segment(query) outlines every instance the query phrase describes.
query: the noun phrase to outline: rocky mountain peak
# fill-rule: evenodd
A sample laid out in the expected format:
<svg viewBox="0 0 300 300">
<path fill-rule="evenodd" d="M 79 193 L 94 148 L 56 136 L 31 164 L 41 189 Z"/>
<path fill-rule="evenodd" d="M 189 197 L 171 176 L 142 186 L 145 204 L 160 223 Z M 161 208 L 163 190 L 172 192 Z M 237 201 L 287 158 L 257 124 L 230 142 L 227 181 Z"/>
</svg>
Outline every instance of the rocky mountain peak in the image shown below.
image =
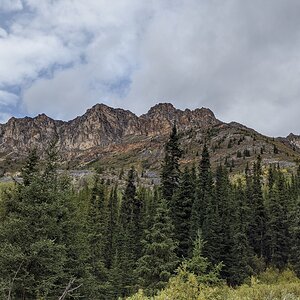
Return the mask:
<svg viewBox="0 0 300 300">
<path fill-rule="evenodd" d="M 178 110 L 170 103 L 159 103 L 152 107 L 151 107 L 146 115 L 164 114 L 171 115 L 169 114 L 173 114 Z"/>
<path fill-rule="evenodd" d="M 231 144 L 236 140 L 241 140 L 241 134 L 247 133 L 252 136 L 256 135 L 254 131 L 240 124 L 234 123 L 227 124 L 218 120 L 210 109 L 206 108 L 189 109 L 181 110 L 176 108 L 170 103 L 159 103 L 151 108 L 147 113 L 139 117 L 130 111 L 119 108 L 113 108 L 103 104 L 97 104 L 87 110 L 85 114 L 67 122 L 54 120 L 43 113 L 33 118 L 29 117 L 21 118 L 12 118 L 5 124 L 0 124 L 0 154 L 4 163 L 7 154 L 10 161 L 12 156 L 17 160 L 22 158 L 30 148 L 36 147 L 43 153 L 53 138 L 57 139 L 60 152 L 64 161 L 75 161 L 81 164 L 93 161 L 114 155 L 120 157 L 126 153 L 138 153 L 143 161 L 149 159 L 149 151 L 156 151 L 153 157 L 153 164 L 162 155 L 162 144 L 167 138 L 175 121 L 180 132 L 186 133 L 186 145 L 193 153 L 199 152 L 199 144 L 210 129 L 216 135 L 213 142 L 216 149 L 222 149 L 221 143 L 228 145 L 231 138 Z M 300 147 L 300 137 L 290 134 L 285 140 L 287 148 L 295 148 Z M 258 144 L 256 151 L 261 151 L 263 144 Z M 241 144 L 237 147 L 242 147 L 239 151 L 244 151 L 246 145 Z M 271 148 L 267 151 L 272 151 L 272 146 L 265 145 L 266 149 Z M 230 150 L 237 151 L 234 147 Z M 233 153 L 233 158 L 237 153 Z M 249 140 L 245 139 L 245 143 Z"/>
<path fill-rule="evenodd" d="M 197 115 L 202 116 L 208 116 L 214 118 L 216 118 L 213 112 L 209 108 L 205 108 L 203 107 L 201 108 L 196 108 L 194 111 Z"/>
<path fill-rule="evenodd" d="M 300 140 L 300 136 L 298 135 L 293 134 L 295 133 L 290 133 L 287 137 L 288 139 L 292 139 L 299 138 Z"/>
<path fill-rule="evenodd" d="M 287 136 L 286 140 L 287 139 L 292 146 L 297 148 L 299 152 L 300 148 L 300 135 L 296 135 L 292 133 L 291 133 Z"/>
</svg>

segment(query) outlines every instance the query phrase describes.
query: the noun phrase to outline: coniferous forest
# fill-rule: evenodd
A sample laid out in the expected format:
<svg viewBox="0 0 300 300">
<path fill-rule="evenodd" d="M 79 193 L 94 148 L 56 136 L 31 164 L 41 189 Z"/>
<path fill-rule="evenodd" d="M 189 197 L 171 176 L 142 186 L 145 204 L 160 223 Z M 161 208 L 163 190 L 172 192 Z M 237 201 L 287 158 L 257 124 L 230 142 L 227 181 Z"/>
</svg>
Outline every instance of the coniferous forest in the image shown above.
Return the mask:
<svg viewBox="0 0 300 300">
<path fill-rule="evenodd" d="M 157 295 L 158 299 L 300 299 L 291 297 L 300 295 L 298 278 L 300 272 L 300 169 L 292 174 L 287 173 L 276 165 L 263 166 L 259 155 L 253 164 L 247 165 L 242 176 L 232 181 L 227 167 L 221 164 L 214 170 L 210 166 L 209 144 L 205 144 L 197 165 L 187 167 L 181 163 L 182 151 L 178 134 L 175 125 L 165 146 L 165 154 L 161 169 L 161 182 L 159 186 L 146 187 L 139 184 L 137 171 L 133 167 L 128 171 L 126 186 L 102 178 L 100 174 L 94 176 L 92 182 L 80 187 L 75 186 L 67 175 L 58 173 L 58 154 L 54 144 L 47 149 L 46 160 L 41 161 L 35 149 L 31 151 L 21 172 L 23 180 L 2 190 L 0 208 L 0 299 L 116 299 L 120 298 L 143 299 Z M 223 298 L 212 293 L 206 297 L 201 293 L 201 289 L 209 288 L 215 292 L 218 288 L 236 290 L 243 284 L 254 285 L 264 276 L 266 283 L 273 276 L 295 282 L 289 298 L 230 298 L 229 293 Z"/>
</svg>

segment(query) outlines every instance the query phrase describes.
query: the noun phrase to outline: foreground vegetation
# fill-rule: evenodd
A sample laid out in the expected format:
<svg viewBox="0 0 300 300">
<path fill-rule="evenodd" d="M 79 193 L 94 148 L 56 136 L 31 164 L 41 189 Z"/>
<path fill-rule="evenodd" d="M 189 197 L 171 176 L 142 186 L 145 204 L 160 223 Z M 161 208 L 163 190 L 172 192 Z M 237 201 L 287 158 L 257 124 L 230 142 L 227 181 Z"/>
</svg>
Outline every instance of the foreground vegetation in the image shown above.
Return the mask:
<svg viewBox="0 0 300 300">
<path fill-rule="evenodd" d="M 126 299 L 129 300 L 296 300 L 300 299 L 300 281 L 291 270 L 287 270 L 280 273 L 278 270 L 270 269 L 260 275 L 260 276 L 251 278 L 249 283 L 235 288 L 228 287 L 227 285 L 220 285 L 212 287 L 205 285 L 199 283 L 195 274 L 187 272 L 186 270 L 180 269 L 177 275 L 171 278 L 166 288 L 155 296 L 151 297 L 147 297 L 142 290 L 133 296 Z"/>
<path fill-rule="evenodd" d="M 99 174 L 94 177 L 92 184 L 85 184 L 79 188 L 73 185 L 69 177 L 57 172 L 57 151 L 54 144 L 48 149 L 46 162 L 40 161 L 36 151 L 32 151 L 22 169 L 23 182 L 3 188 L 0 205 L 0 299 L 87 299 L 108 300 L 128 297 L 138 292 L 132 299 L 203 299 L 295 299 L 299 297 L 300 255 L 300 169 L 287 177 L 277 165 L 268 167 L 267 176 L 263 176 L 260 156 L 251 166 L 247 166 L 243 175 L 234 182 L 230 182 L 227 167 L 220 164 L 215 173 L 211 171 L 208 145 L 204 145 L 198 167 L 187 168 L 179 165 L 182 153 L 175 125 L 165 148 L 165 156 L 162 166 L 160 186 L 148 188 L 137 184 L 138 175 L 133 167 L 129 170 L 125 187 L 104 179 Z M 266 271 L 269 267 L 280 271 Z"/>
</svg>

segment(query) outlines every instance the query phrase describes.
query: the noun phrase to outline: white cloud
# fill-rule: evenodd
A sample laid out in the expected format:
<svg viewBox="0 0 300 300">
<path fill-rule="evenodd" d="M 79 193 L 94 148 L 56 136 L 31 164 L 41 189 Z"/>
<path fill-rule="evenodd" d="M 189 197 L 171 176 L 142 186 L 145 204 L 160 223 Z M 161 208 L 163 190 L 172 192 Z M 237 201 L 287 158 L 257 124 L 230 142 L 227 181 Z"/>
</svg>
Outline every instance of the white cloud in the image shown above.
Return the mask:
<svg viewBox="0 0 300 300">
<path fill-rule="evenodd" d="M 30 114 L 44 112 L 54 117 L 68 119 L 80 114 L 91 105 L 100 101 L 130 109 L 137 113 L 143 113 L 152 105 L 160 101 L 170 101 L 180 108 L 205 106 L 213 109 L 218 117 L 227 121 L 235 120 L 271 135 L 288 134 L 292 129 L 299 133 L 299 119 L 294 112 L 300 109 L 298 102 L 300 95 L 300 22 L 299 18 L 300 4 L 298 0 L 274 0 L 243 2 L 236 0 L 221 1 L 213 0 L 153 0 L 149 1 L 127 0 L 120 1 L 102 0 L 71 0 L 57 1 L 24 0 L 26 10 L 13 16 L 4 32 L 0 30 L 0 88 L 15 85 L 22 86 L 23 108 Z M 0 1 L 0 9 L 8 3 L 9 10 L 22 9 L 22 1 Z M 127 86 L 127 94 L 117 88 L 125 82 Z M 270 123 L 264 121 L 272 115 Z"/>
<path fill-rule="evenodd" d="M 0 90 L 0 106 L 14 106 L 16 105 L 19 98 L 18 96 L 12 93 L 6 91 Z"/>
<path fill-rule="evenodd" d="M 0 122 L 1 124 L 5 124 L 12 116 L 12 114 L 6 113 L 4 113 L 0 112 Z"/>
<path fill-rule="evenodd" d="M 0 38 L 4 38 L 7 37 L 7 33 L 6 30 L 0 27 Z"/>
<path fill-rule="evenodd" d="M 33 32 L 30 38 L 18 35 L 11 34 L 7 37 L 0 40 L 0 55 L 1 59 L 0 70 L 0 86 L 9 85 L 20 85 L 38 77 L 39 73 L 43 70 L 54 64 L 65 64 L 70 62 L 73 58 L 71 54 L 55 36 L 48 36 L 40 34 L 34 34 Z"/>
<path fill-rule="evenodd" d="M 23 6 L 22 1 L 20 0 L 0 0 L 0 11 L 8 12 L 22 10 Z"/>
</svg>

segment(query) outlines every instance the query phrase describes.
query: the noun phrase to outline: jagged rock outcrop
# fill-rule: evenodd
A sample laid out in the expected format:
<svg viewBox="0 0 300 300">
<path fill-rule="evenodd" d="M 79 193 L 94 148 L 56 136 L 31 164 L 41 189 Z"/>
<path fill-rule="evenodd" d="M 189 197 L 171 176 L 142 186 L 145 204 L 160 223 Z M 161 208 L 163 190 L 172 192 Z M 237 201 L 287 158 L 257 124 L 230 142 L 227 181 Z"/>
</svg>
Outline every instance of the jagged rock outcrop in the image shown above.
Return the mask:
<svg viewBox="0 0 300 300">
<path fill-rule="evenodd" d="M 287 137 L 287 139 L 291 144 L 293 146 L 299 150 L 300 150 L 300 136 L 298 135 L 296 135 L 292 133 L 290 133 Z"/>
<path fill-rule="evenodd" d="M 193 127 L 206 127 L 221 123 L 214 116 L 210 110 L 202 108 L 193 111 L 189 110 L 182 111 L 177 109 L 171 104 L 159 104 L 150 109 L 148 113 L 139 117 L 127 110 L 112 108 L 103 104 L 97 104 L 90 109 L 82 116 L 80 116 L 68 122 L 56 121 L 42 114 L 34 118 L 27 117 L 18 119 L 13 117 L 5 124 L 0 124 L 0 151 L 4 153 L 12 151 L 20 151 L 20 153 L 34 147 L 43 150 L 52 139 L 57 139 L 59 147 L 63 152 L 75 151 L 84 151 L 96 147 L 103 147 L 115 144 L 119 144 L 130 137 L 154 136 L 168 133 L 173 123 L 176 122 L 179 128 L 184 130 Z"/>
<path fill-rule="evenodd" d="M 0 168 L 9 169 L 16 162 L 22 159 L 32 147 L 36 147 L 42 155 L 44 151 L 53 139 L 57 140 L 57 144 L 61 154 L 62 162 L 70 162 L 75 166 L 81 165 L 100 160 L 102 165 L 109 166 L 113 165 L 117 168 L 125 164 L 139 164 L 141 168 L 159 168 L 161 159 L 163 155 L 164 144 L 173 125 L 175 122 L 182 135 L 181 141 L 185 154 L 182 161 L 188 163 L 193 162 L 199 154 L 204 141 L 208 141 L 212 154 L 212 163 L 226 162 L 236 166 L 245 164 L 249 158 L 242 155 L 246 149 L 253 160 L 257 154 L 262 154 L 266 161 L 274 156 L 274 142 L 280 151 L 275 160 L 286 160 L 292 162 L 298 158 L 299 152 L 292 149 L 300 146 L 300 138 L 291 134 L 285 141 L 275 140 L 262 135 L 253 130 L 235 122 L 225 123 L 218 120 L 214 115 L 212 111 L 206 108 L 178 110 L 171 103 L 160 103 L 151 108 L 146 114 L 138 116 L 128 110 L 112 108 L 103 104 L 97 104 L 88 110 L 85 114 L 67 122 L 54 120 L 42 114 L 34 118 L 12 118 L 5 124 L 0 124 Z"/>
</svg>

